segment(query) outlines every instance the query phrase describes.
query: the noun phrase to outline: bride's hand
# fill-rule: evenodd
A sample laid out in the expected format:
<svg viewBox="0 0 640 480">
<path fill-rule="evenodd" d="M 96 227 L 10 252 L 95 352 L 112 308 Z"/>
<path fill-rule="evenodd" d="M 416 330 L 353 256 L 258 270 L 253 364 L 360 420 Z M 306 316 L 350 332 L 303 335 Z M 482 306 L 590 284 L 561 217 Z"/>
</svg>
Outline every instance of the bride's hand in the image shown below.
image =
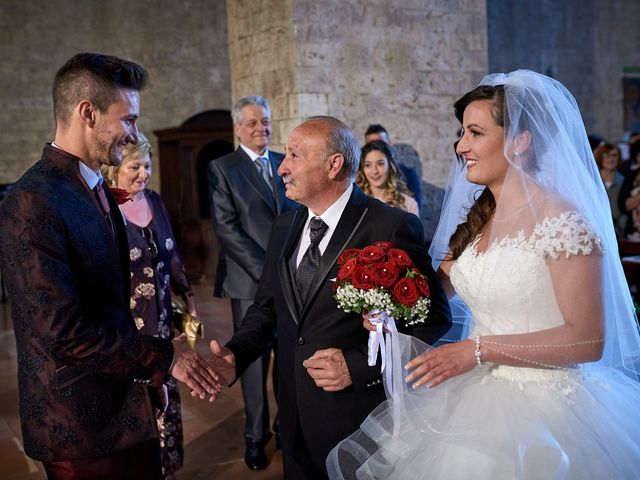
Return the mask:
<svg viewBox="0 0 640 480">
<path fill-rule="evenodd" d="M 364 311 L 362 314 L 363 320 L 363 327 L 368 330 L 371 331 L 376 331 L 376 327 L 369 319 L 369 315 L 368 311 Z"/>
<path fill-rule="evenodd" d="M 406 364 L 405 368 L 411 372 L 405 378 L 406 382 L 411 383 L 414 389 L 418 388 L 423 385 L 427 385 L 430 389 L 450 378 L 472 370 L 476 366 L 475 349 L 475 342 L 472 340 L 465 340 L 460 342 L 444 345 L 423 353 L 419 355 Z"/>
</svg>

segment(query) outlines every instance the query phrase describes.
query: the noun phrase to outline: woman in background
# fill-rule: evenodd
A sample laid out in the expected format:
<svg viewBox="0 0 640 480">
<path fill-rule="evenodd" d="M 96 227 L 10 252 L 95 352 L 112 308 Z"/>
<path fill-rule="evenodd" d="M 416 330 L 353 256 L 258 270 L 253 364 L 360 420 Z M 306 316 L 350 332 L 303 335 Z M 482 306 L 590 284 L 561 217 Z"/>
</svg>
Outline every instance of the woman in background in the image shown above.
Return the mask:
<svg viewBox="0 0 640 480">
<path fill-rule="evenodd" d="M 618 203 L 618 197 L 625 177 L 618 171 L 621 165 L 621 156 L 619 148 L 609 143 L 603 143 L 594 149 L 594 156 L 609 199 L 616 236 L 620 238 L 623 234 L 628 216 L 623 214 L 620 209 Z"/>
<path fill-rule="evenodd" d="M 620 188 L 620 192 L 618 198 L 618 205 L 621 211 L 627 214 L 629 217 L 624 230 L 624 237 L 633 241 L 640 241 L 640 169 L 636 168 L 632 166 L 640 164 L 640 140 L 636 140 L 630 147 L 630 159 L 631 167 L 628 168 L 623 182 Z"/>
<path fill-rule="evenodd" d="M 400 175 L 393 153 L 388 145 L 384 141 L 375 140 L 368 143 L 362 148 L 360 165 L 356 180 L 356 184 L 367 194 L 383 202 L 419 216 L 418 206 L 416 201 L 411 195 Z"/>
<path fill-rule="evenodd" d="M 172 322 L 171 294 L 172 290 L 184 300 L 188 314 L 198 316 L 192 291 L 173 235 L 168 212 L 158 193 L 146 188 L 152 172 L 151 159 L 152 151 L 149 140 L 140 132 L 138 143 L 134 145 L 129 144 L 123 148 L 123 159 L 120 167 L 109 167 L 103 172 L 117 199 L 122 190 L 126 191 L 130 200 L 120 204 L 120 208 L 125 217 L 129 248 L 131 275 L 131 293 L 130 306 L 135 324 L 141 334 L 170 339 L 174 337 L 174 326 Z M 168 396 L 165 412 L 158 420 L 164 478 L 173 478 L 176 471 L 182 467 L 184 455 L 179 389 L 173 377 L 169 377 L 165 385 Z"/>
</svg>

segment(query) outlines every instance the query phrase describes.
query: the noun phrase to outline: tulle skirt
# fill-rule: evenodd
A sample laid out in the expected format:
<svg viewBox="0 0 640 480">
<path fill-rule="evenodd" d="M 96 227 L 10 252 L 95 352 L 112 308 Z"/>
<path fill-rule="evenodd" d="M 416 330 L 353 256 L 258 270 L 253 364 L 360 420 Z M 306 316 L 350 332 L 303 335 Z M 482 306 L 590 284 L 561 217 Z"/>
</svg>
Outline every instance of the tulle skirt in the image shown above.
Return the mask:
<svg viewBox="0 0 640 480">
<path fill-rule="evenodd" d="M 394 360 L 394 394 L 369 415 L 359 430 L 336 446 L 328 456 L 327 465 L 330 478 L 359 479 L 445 479 L 449 480 L 494 479 L 629 479 L 640 477 L 640 385 L 614 369 L 590 370 L 572 369 L 550 370 L 497 366 L 483 366 L 451 379 L 432 389 L 423 387 L 415 391 L 403 383 L 401 366 L 418 353 L 429 347 L 413 338 L 399 334 L 401 357 Z"/>
</svg>

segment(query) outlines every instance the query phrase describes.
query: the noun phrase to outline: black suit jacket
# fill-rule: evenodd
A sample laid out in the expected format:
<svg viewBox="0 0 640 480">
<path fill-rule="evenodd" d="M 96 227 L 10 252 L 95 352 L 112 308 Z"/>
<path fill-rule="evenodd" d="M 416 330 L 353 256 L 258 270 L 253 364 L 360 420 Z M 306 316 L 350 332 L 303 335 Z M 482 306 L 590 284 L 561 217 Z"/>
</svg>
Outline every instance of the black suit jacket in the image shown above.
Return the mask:
<svg viewBox="0 0 640 480">
<path fill-rule="evenodd" d="M 281 178 L 277 174 L 278 167 L 284 158 L 283 154 L 269 151 L 269 160 L 271 165 L 273 185 L 276 196 L 272 195 L 249 156 L 239 147 L 236 151 L 210 162 L 208 168 L 209 199 L 214 231 L 220 243 L 226 262 L 226 273 L 222 285 L 224 296 L 236 299 L 253 299 L 262 273 L 269 236 L 276 216 L 299 206 L 285 196 L 285 189 Z"/>
<path fill-rule="evenodd" d="M 302 229 L 308 216 L 308 209 L 304 207 L 277 217 L 270 240 L 264 271 L 254 303 L 247 313 L 242 326 L 227 345 L 234 353 L 239 374 L 260 354 L 273 329 L 278 327 L 278 365 L 280 376 L 280 426 L 284 452 L 291 453 L 300 439 L 295 436 L 298 417 L 309 452 L 321 466 L 329 451 L 341 440 L 353 432 L 373 409 L 385 399 L 379 368 L 367 366 L 367 346 L 368 332 L 363 328 L 361 316 L 340 311 L 333 297 L 332 281 L 337 275 L 337 257 L 346 248 L 361 248 L 378 241 L 391 241 L 397 247 L 407 251 L 418 268 L 428 276 L 431 293 L 431 311 L 428 324 L 403 330 L 432 344 L 451 327 L 450 312 L 446 296 L 432 268 L 423 240 L 423 229 L 417 216 L 386 205 L 366 195 L 356 186 L 320 262 L 306 305 L 298 309 L 289 261 L 298 244 Z M 301 363 L 316 351 L 324 348 L 340 348 L 344 353 L 353 384 L 340 392 L 326 392 L 315 385 Z"/>
<path fill-rule="evenodd" d="M 44 461 L 70 460 L 103 456 L 157 436 L 156 424 L 146 384 L 159 384 L 164 378 L 172 360 L 173 348 L 170 341 L 139 335 L 131 318 L 129 306 L 129 269 L 127 238 L 122 217 L 116 203 L 107 190 L 118 240 L 118 247 L 93 195 L 79 174 L 78 158 L 47 145 L 41 158 L 15 185 L 0 206 L 0 264 L 11 303 L 17 350 L 21 424 L 25 451 L 30 457 Z"/>
</svg>

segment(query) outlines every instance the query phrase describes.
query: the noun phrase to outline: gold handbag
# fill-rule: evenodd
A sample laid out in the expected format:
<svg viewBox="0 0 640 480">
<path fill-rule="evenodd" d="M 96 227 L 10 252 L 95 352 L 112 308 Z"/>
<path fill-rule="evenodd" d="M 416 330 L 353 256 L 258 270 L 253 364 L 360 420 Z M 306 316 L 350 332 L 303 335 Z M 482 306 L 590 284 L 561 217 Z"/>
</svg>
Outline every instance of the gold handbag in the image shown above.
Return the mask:
<svg viewBox="0 0 640 480">
<path fill-rule="evenodd" d="M 204 326 L 200 320 L 186 312 L 185 305 L 179 300 L 175 298 L 172 298 L 172 310 L 174 325 L 180 332 L 185 334 L 187 338 L 187 342 L 192 349 L 194 349 L 197 341 L 197 337 L 204 339 Z"/>
</svg>

